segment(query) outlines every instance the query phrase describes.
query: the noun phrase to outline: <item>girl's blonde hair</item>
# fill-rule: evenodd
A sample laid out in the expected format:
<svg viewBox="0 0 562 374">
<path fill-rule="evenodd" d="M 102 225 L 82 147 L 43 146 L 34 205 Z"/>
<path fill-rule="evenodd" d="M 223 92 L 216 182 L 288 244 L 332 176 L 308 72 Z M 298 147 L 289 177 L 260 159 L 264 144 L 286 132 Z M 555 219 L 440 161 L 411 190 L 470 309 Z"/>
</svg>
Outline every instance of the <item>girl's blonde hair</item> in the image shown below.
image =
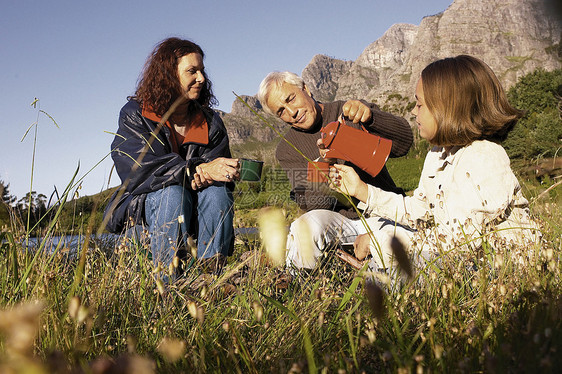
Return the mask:
<svg viewBox="0 0 562 374">
<path fill-rule="evenodd" d="M 456 57 L 441 59 L 430 64 L 422 71 L 421 76 L 425 102 L 429 110 L 433 115 L 437 124 L 437 131 L 431 143 L 444 146 L 458 145 L 463 146 L 469 144 L 474 140 L 485 139 L 499 142 L 505 139 L 508 133 L 523 114 L 523 112 L 511 106 L 508 101 L 504 89 L 493 71 L 482 61 L 474 57 L 466 55 L 460 55 Z"/>
</svg>

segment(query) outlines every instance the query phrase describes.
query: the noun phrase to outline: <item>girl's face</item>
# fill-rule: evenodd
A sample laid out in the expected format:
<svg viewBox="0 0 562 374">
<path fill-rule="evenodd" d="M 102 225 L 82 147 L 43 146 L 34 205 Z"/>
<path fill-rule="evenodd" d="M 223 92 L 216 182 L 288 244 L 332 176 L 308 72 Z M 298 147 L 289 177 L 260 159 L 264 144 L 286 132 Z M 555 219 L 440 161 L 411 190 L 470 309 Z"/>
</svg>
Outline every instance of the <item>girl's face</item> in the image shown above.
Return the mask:
<svg viewBox="0 0 562 374">
<path fill-rule="evenodd" d="M 435 137 L 437 130 L 437 124 L 433 114 L 429 111 L 425 102 L 422 81 L 421 77 L 417 84 L 415 93 L 416 101 L 416 105 L 411 112 L 416 118 L 417 127 L 418 127 L 421 137 L 429 141 L 431 141 Z"/>
<path fill-rule="evenodd" d="M 190 53 L 178 59 L 178 76 L 182 90 L 186 98 L 190 100 L 197 100 L 199 97 L 205 81 L 205 78 L 203 74 L 204 68 L 202 56 L 197 53 Z"/>
</svg>

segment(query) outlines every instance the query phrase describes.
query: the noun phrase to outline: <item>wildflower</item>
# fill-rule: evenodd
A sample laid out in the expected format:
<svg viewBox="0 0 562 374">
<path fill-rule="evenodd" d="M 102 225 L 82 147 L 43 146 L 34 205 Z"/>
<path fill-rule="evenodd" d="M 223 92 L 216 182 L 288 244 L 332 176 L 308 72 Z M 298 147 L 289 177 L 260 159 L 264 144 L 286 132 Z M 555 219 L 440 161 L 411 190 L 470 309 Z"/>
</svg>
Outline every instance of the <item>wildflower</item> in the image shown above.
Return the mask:
<svg viewBox="0 0 562 374">
<path fill-rule="evenodd" d="M 156 281 L 156 285 L 157 289 L 161 296 L 162 295 L 166 292 L 165 291 L 164 285 L 162 281 L 163 280 L 158 279 Z"/>
<path fill-rule="evenodd" d="M 195 319 L 196 319 L 199 324 L 203 324 L 205 316 L 204 310 L 203 307 L 199 306 L 193 301 L 189 301 L 187 304 L 190 315 Z"/>
<path fill-rule="evenodd" d="M 395 235 L 391 240 L 391 248 L 393 252 L 394 256 L 400 267 L 409 278 L 413 276 L 412 268 L 411 264 L 409 260 L 403 244 Z"/>
<path fill-rule="evenodd" d="M 279 266 L 283 265 L 285 260 L 286 240 L 286 224 L 285 219 L 281 210 L 277 208 L 267 207 L 269 208 L 262 208 L 258 214 L 258 223 L 260 231 L 260 235 L 267 254 L 274 265 Z"/>
<path fill-rule="evenodd" d="M 305 221 L 303 223 L 296 226 L 297 235 L 299 238 L 299 252 L 302 259 L 302 263 L 305 264 L 310 263 L 314 263 L 314 252 L 312 239 L 312 235 L 310 231 L 309 226 Z"/>
<path fill-rule="evenodd" d="M 438 344 L 436 344 L 433 349 L 434 355 L 437 360 L 441 359 L 442 355 L 444 350 L 442 345 Z"/>
<path fill-rule="evenodd" d="M 163 268 L 161 262 L 160 264 L 159 262 L 157 267 L 153 269 L 153 274 L 155 274 L 159 273 L 163 271 Z"/>
<path fill-rule="evenodd" d="M 375 342 L 376 338 L 376 334 L 374 330 L 372 329 L 370 329 L 366 331 L 367 336 L 371 344 Z"/>
<path fill-rule="evenodd" d="M 503 256 L 501 254 L 497 254 L 494 259 L 495 260 L 494 263 L 495 268 L 498 269 L 502 267 L 504 262 L 503 261 Z"/>
<path fill-rule="evenodd" d="M 76 319 L 78 314 L 78 310 L 81 304 L 80 298 L 76 296 L 73 296 L 69 302 L 68 309 L 69 316 L 73 319 Z"/>
<path fill-rule="evenodd" d="M 254 301 L 252 305 L 253 311 L 254 309 L 254 314 L 256 318 L 257 321 L 260 322 L 263 316 L 263 308 L 261 304 L 259 302 L 255 301 Z"/>
<path fill-rule="evenodd" d="M 318 325 L 320 329 L 323 325 L 325 320 L 325 314 L 324 312 L 320 312 L 318 316 Z"/>
<path fill-rule="evenodd" d="M 178 361 L 184 354 L 186 347 L 186 343 L 182 340 L 171 338 L 164 338 L 160 343 L 157 348 L 159 353 L 163 356 L 165 360 L 172 363 Z"/>
<path fill-rule="evenodd" d="M 507 292 L 505 285 L 501 284 L 503 285 L 500 285 L 500 294 L 503 296 L 505 296 Z"/>
<path fill-rule="evenodd" d="M 21 304 L 10 310 L 0 311 L 0 332 L 3 332 L 6 337 L 4 346 L 3 347 L 8 356 L 16 357 L 27 356 L 31 356 L 33 351 L 34 342 L 39 329 L 39 317 L 45 307 L 45 303 L 41 301 L 38 301 Z"/>
<path fill-rule="evenodd" d="M 76 316 L 76 320 L 79 324 L 83 322 L 89 317 L 90 313 L 89 309 L 83 305 L 80 305 L 78 309 L 78 312 Z"/>
<path fill-rule="evenodd" d="M 194 239 L 190 236 L 187 240 L 187 246 L 190 250 L 192 257 L 196 258 L 197 256 L 197 246 Z"/>
<path fill-rule="evenodd" d="M 365 290 L 368 301 L 372 312 L 374 317 L 378 319 L 382 318 L 385 313 L 384 298 L 384 293 L 382 289 L 378 285 L 371 281 L 365 281 Z"/>
<path fill-rule="evenodd" d="M 228 332 L 230 328 L 230 326 L 228 322 L 226 320 L 222 325 L 223 330 L 226 332 Z"/>
<path fill-rule="evenodd" d="M 193 318 L 196 318 L 197 316 L 197 306 L 195 302 L 193 301 L 189 301 L 187 304 L 188 310 L 190 314 Z"/>
</svg>

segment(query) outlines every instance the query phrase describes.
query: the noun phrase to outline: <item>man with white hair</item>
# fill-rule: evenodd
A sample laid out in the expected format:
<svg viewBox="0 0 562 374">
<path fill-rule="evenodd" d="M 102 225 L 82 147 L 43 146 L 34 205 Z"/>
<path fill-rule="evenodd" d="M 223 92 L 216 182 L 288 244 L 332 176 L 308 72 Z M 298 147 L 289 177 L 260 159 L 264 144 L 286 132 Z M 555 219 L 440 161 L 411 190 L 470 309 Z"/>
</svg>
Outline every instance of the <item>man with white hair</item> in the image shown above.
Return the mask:
<svg viewBox="0 0 562 374">
<path fill-rule="evenodd" d="M 312 184 L 306 180 L 307 160 L 289 144 L 295 145 L 308 159 L 314 160 L 320 157 L 318 142 L 321 136 L 321 129 L 329 123 L 336 121 L 342 114 L 348 125 L 358 128 L 363 128 L 372 133 L 392 141 L 391 157 L 398 157 L 406 155 L 413 142 L 412 126 L 404 119 L 382 111 L 375 104 L 359 100 L 338 101 L 326 103 L 317 102 L 302 78 L 292 72 L 271 72 L 261 82 L 257 97 L 265 111 L 278 117 L 291 126 L 277 147 L 276 156 L 281 166 L 287 173 L 292 187 L 291 196 L 303 210 L 308 212 L 315 210 L 313 214 L 307 214 L 307 224 L 313 238 L 319 242 L 315 244 L 316 253 L 336 240 L 350 240 L 338 236 L 339 228 L 334 220 L 338 213 L 352 219 L 359 218 L 355 209 L 346 199 L 340 199 L 325 185 Z M 404 191 L 396 186 L 385 166 L 380 173 L 373 177 L 350 162 L 344 162 L 356 170 L 363 181 L 387 191 L 402 193 Z M 316 262 L 306 264 L 299 258 L 298 233 L 293 222 L 289 236 L 287 265 L 310 268 L 314 266 Z M 383 225 L 382 221 L 376 225 Z"/>
<path fill-rule="evenodd" d="M 357 128 L 362 126 L 370 132 L 393 141 L 390 157 L 398 157 L 406 155 L 413 142 L 412 129 L 406 120 L 380 110 L 375 104 L 357 100 L 341 101 L 322 103 L 315 100 L 302 78 L 291 72 L 272 72 L 262 81 L 257 96 L 265 111 L 278 117 L 291 126 L 285 135 L 286 141 L 280 141 L 276 151 L 276 156 L 282 168 L 288 173 L 292 188 L 292 194 L 295 200 L 303 210 L 308 211 L 315 209 L 327 209 L 339 212 L 349 217 L 357 217 L 355 210 L 338 201 L 328 189 L 320 191 L 306 182 L 306 173 L 297 173 L 307 169 L 307 160 L 288 143 L 295 145 L 304 155 L 313 160 L 320 156 L 317 142 L 321 135 L 320 129 L 329 123 L 337 120 L 342 113 L 348 124 Z M 392 179 L 385 166 L 375 178 L 352 164 L 348 163 L 355 168 L 364 181 L 388 191 L 401 192 Z"/>
</svg>

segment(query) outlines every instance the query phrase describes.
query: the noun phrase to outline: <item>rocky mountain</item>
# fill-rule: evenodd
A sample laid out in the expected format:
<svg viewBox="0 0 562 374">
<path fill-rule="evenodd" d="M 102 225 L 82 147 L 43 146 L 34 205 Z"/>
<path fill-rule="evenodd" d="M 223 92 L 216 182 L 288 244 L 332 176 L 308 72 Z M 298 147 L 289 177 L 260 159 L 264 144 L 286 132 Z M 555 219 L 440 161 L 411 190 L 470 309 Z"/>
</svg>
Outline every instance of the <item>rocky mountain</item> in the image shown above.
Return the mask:
<svg viewBox="0 0 562 374">
<path fill-rule="evenodd" d="M 388 29 L 383 36 L 369 45 L 355 61 L 344 61 L 316 54 L 302 72 L 302 76 L 317 99 L 321 101 L 342 100 L 357 98 L 374 101 L 383 106 L 391 95 L 397 94 L 410 98 L 422 69 L 435 59 L 462 54 L 474 55 L 484 60 L 496 73 L 506 88 L 511 87 L 522 76 L 539 68 L 553 70 L 562 67 L 562 18 L 559 0 L 456 0 L 442 13 L 425 17 L 418 26 L 409 24 L 395 24 Z M 250 137 L 262 141 L 268 141 L 277 137 L 274 131 L 257 122 L 258 127 L 253 127 L 254 123 L 247 115 L 252 113 L 238 99 L 233 105 L 231 114 L 223 113 L 233 145 Z M 254 97 L 244 96 L 244 100 L 257 111 L 261 111 L 261 105 Z"/>
<path fill-rule="evenodd" d="M 410 97 L 422 69 L 428 64 L 436 59 L 463 54 L 474 55 L 484 60 L 498 75 L 505 87 L 510 87 L 522 76 L 540 67 L 550 71 L 561 66 L 561 55 L 560 42 L 562 31 L 560 20 L 545 6 L 545 0 L 456 0 L 442 13 L 424 18 L 419 26 L 404 24 L 393 25 L 382 37 L 368 46 L 352 65 L 348 72 L 337 81 L 336 93 L 330 100 L 357 97 L 380 101 L 390 94 L 397 93 Z M 324 82 L 315 81 L 311 84 L 316 89 L 323 86 Z M 309 65 L 305 69 L 313 69 L 315 65 Z"/>
<path fill-rule="evenodd" d="M 277 133 L 274 129 L 284 132 L 283 127 L 287 127 L 284 123 L 275 117 L 267 114 L 263 110 L 261 104 L 256 97 L 252 96 L 241 95 L 233 102 L 230 114 L 220 111 L 219 112 L 227 128 L 231 144 L 239 144 L 249 141 L 268 142 L 278 137 Z M 265 119 L 270 126 L 263 122 Z M 256 113 L 264 119 L 259 118 Z"/>
</svg>

